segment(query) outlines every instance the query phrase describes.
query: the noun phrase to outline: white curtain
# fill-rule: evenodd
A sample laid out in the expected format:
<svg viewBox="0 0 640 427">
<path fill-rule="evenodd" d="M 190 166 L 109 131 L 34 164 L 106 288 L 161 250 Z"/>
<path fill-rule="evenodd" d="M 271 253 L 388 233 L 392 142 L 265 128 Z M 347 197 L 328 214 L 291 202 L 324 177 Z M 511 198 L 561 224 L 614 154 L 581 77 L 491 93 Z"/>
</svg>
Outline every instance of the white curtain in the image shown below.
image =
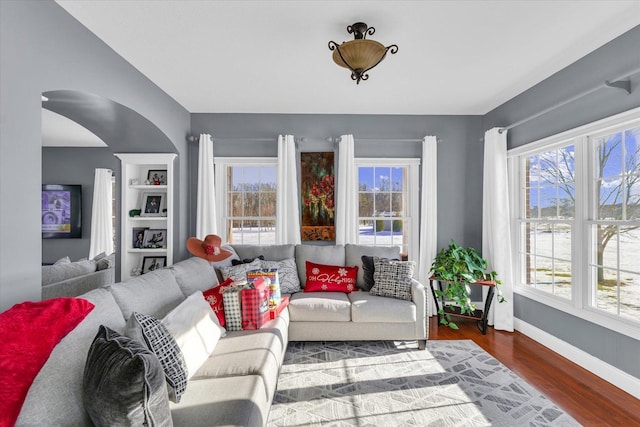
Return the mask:
<svg viewBox="0 0 640 427">
<path fill-rule="evenodd" d="M 434 136 L 425 136 L 422 144 L 421 199 L 420 220 L 419 261 L 418 280 L 426 286 L 428 283 L 429 274 L 431 265 L 437 253 L 437 138 Z M 429 290 L 427 296 L 428 305 L 427 312 L 429 316 L 434 315 L 436 310 L 432 296 Z"/>
<path fill-rule="evenodd" d="M 293 135 L 279 135 L 278 141 L 277 195 L 276 224 L 276 244 L 301 244 L 300 216 L 300 210 L 298 192 L 299 187 L 298 182 L 296 164 L 296 149 Z"/>
<path fill-rule="evenodd" d="M 493 324 L 495 329 L 513 331 L 513 290 L 511 225 L 510 220 L 509 187 L 507 161 L 507 134 L 504 130 L 501 134 L 498 127 L 485 132 L 484 143 L 483 192 L 483 228 L 482 237 L 483 241 L 482 254 L 487 261 L 490 269 L 495 270 L 498 274 L 498 278 L 504 283 L 499 287 L 507 301 L 498 304 L 497 298 L 494 297 L 489 314 L 489 324 Z"/>
<path fill-rule="evenodd" d="M 343 245 L 348 243 L 355 244 L 357 241 L 358 230 L 357 209 L 357 171 L 355 166 L 354 143 L 353 135 L 350 134 L 341 136 L 338 149 L 337 200 L 335 215 L 336 237 L 336 245 Z"/>
<path fill-rule="evenodd" d="M 109 169 L 95 168 L 91 223 L 91 234 L 89 256 L 90 260 L 100 253 L 104 252 L 108 255 L 114 252 L 113 241 L 113 227 L 112 220 L 113 210 L 112 177 L 112 171 Z"/>
<path fill-rule="evenodd" d="M 198 176 L 197 191 L 196 233 L 196 237 L 203 239 L 210 234 L 217 234 L 215 196 L 214 163 L 213 141 L 210 134 L 201 134 L 199 140 Z"/>
</svg>

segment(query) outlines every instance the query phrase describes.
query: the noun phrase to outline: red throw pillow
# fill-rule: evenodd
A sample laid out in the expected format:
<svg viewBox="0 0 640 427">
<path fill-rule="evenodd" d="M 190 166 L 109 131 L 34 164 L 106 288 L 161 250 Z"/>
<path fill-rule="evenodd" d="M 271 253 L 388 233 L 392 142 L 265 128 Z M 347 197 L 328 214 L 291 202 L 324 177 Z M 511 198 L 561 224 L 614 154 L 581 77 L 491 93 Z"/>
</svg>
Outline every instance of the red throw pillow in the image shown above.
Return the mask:
<svg viewBox="0 0 640 427">
<path fill-rule="evenodd" d="M 324 265 L 306 261 L 306 284 L 304 290 L 306 292 L 340 292 L 349 293 L 356 290 L 356 280 L 358 267 Z"/>
<path fill-rule="evenodd" d="M 203 292 L 204 298 L 209 304 L 219 320 L 220 326 L 224 327 L 226 323 L 225 318 L 223 301 L 222 290 L 234 284 L 232 278 L 228 278 L 221 283 L 217 286 L 213 288 L 207 290 Z"/>
</svg>

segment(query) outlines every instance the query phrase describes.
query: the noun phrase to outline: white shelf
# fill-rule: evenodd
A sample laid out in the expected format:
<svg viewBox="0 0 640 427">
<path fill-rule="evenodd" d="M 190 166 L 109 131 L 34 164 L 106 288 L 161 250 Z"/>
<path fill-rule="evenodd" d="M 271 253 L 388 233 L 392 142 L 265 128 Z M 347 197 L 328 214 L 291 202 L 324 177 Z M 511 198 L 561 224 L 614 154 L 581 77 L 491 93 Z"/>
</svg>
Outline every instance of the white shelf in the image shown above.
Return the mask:
<svg viewBox="0 0 640 427">
<path fill-rule="evenodd" d="M 167 190 L 167 185 L 129 185 L 130 190 L 131 189 L 140 190 L 157 190 L 161 192 L 166 192 Z"/>
<path fill-rule="evenodd" d="M 121 281 L 132 277 L 133 270 L 141 268 L 145 257 L 166 257 L 166 267 L 173 263 L 173 214 L 174 210 L 173 197 L 174 186 L 173 163 L 177 155 L 173 153 L 119 153 L 114 155 L 119 158 L 122 166 L 121 185 L 121 221 L 119 254 L 121 263 Z M 165 230 L 162 243 L 166 244 L 166 248 L 144 248 L 140 249 L 132 247 L 132 239 L 135 228 L 158 229 Z M 129 217 L 130 210 L 140 210 L 142 205 L 145 193 L 161 193 L 163 197 L 161 207 L 166 210 L 166 216 L 143 216 Z M 133 180 L 144 183 L 150 170 L 166 170 L 166 179 L 167 185 L 130 184 Z"/>
</svg>

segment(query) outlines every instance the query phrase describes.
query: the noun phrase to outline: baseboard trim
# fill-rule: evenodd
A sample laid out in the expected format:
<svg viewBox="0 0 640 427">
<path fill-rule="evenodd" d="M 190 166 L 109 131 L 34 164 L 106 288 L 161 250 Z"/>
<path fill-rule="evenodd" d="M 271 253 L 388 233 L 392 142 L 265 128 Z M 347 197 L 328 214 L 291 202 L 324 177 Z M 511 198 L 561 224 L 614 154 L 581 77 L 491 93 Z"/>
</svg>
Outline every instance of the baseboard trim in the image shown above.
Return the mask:
<svg viewBox="0 0 640 427">
<path fill-rule="evenodd" d="M 514 325 L 515 329 L 548 348 L 586 369 L 601 378 L 639 399 L 640 399 L 640 380 L 629 374 L 560 339 L 532 325 L 517 318 L 514 318 Z"/>
</svg>

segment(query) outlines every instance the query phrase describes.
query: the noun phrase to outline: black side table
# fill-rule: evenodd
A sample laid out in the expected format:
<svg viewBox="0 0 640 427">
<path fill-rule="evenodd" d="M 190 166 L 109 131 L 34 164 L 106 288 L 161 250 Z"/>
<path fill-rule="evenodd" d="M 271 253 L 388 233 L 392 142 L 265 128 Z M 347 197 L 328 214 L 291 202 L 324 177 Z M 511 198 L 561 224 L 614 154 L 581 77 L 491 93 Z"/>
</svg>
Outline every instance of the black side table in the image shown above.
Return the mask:
<svg viewBox="0 0 640 427">
<path fill-rule="evenodd" d="M 431 278 L 429 280 L 431 292 L 437 307 L 437 313 L 438 327 L 440 324 L 441 316 L 439 312 L 442 307 L 446 314 L 459 317 L 475 319 L 478 328 L 484 336 L 486 333 L 488 319 L 487 318 L 490 307 L 494 296 L 496 283 L 493 281 L 481 281 L 470 283 L 470 285 L 483 286 L 488 286 L 489 288 L 484 304 L 484 310 L 477 309 L 471 314 L 466 313 L 462 314 L 459 307 L 447 308 L 445 306 L 444 296 L 437 298 L 433 282 L 438 282 L 438 288 L 441 292 L 443 288 L 441 281 Z"/>
</svg>

